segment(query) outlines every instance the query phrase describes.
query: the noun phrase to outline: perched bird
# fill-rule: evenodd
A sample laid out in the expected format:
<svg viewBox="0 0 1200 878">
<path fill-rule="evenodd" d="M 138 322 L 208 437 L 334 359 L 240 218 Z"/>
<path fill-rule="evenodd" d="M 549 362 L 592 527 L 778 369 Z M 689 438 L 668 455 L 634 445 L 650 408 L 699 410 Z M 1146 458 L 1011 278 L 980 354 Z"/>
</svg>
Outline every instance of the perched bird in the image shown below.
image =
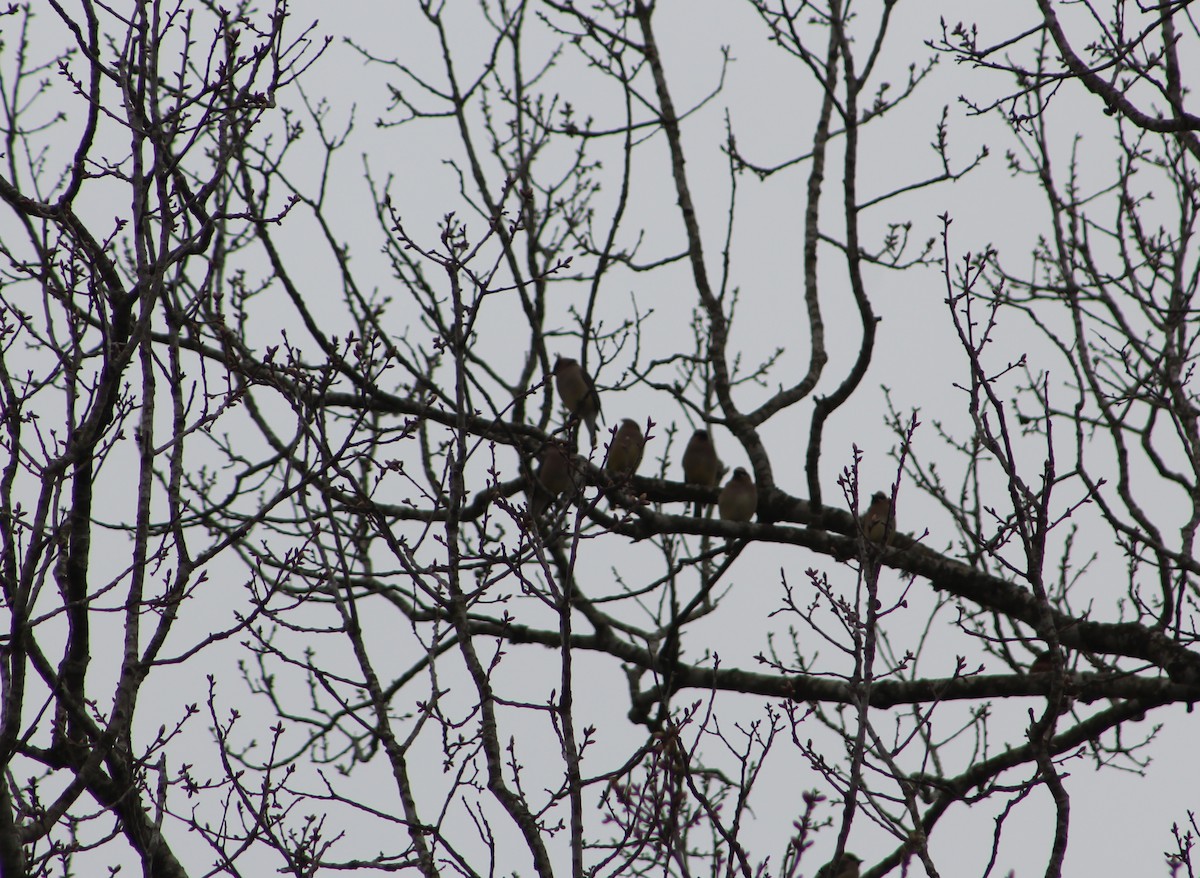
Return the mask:
<svg viewBox="0 0 1200 878">
<path fill-rule="evenodd" d="M 600 400 L 591 377 L 587 374 L 576 360 L 559 356 L 555 361 L 553 368 L 556 389 L 563 404 L 572 416 L 583 421 L 587 426 L 592 447 L 596 447 L 597 437 L 597 418 L 600 412 Z"/>
<path fill-rule="evenodd" d="M 701 487 L 712 488 L 717 486 L 721 472 L 721 464 L 708 430 L 698 429 L 693 434 L 687 444 L 682 457 L 682 464 L 685 483 Z M 694 515 L 698 517 L 702 515 L 705 504 L 697 499 L 694 508 Z"/>
<path fill-rule="evenodd" d="M 644 436 L 637 422 L 628 418 L 624 418 L 609 446 L 604 469 L 613 478 L 629 477 L 635 473 L 642 459 L 644 450 Z"/>
<path fill-rule="evenodd" d="M 548 506 L 556 497 L 573 489 L 575 485 L 569 453 L 562 443 L 551 441 L 544 446 L 539 456 L 539 463 L 531 493 L 529 504 L 530 510 L 535 518 L 540 518 Z"/>
<path fill-rule="evenodd" d="M 722 489 L 718 497 L 718 508 L 721 519 L 729 521 L 748 522 L 754 517 L 757 507 L 757 486 L 747 470 L 741 467 L 736 467 L 731 478 Z"/>
<path fill-rule="evenodd" d="M 1029 673 L 1034 674 L 1046 673 L 1052 671 L 1054 667 L 1053 657 L 1049 651 L 1039 650 L 1035 651 L 1034 658 L 1029 667 Z"/>
<path fill-rule="evenodd" d="M 889 544 L 894 536 L 896 529 L 895 512 L 889 496 L 878 491 L 872 495 L 870 505 L 861 518 L 862 531 L 868 540 L 881 544 Z"/>
<path fill-rule="evenodd" d="M 815 878 L 859 878 L 860 872 L 859 866 L 862 861 L 855 855 L 844 851 L 838 863 L 836 872 L 833 868 L 834 864 L 832 861 L 821 867 L 816 873 Z"/>
</svg>

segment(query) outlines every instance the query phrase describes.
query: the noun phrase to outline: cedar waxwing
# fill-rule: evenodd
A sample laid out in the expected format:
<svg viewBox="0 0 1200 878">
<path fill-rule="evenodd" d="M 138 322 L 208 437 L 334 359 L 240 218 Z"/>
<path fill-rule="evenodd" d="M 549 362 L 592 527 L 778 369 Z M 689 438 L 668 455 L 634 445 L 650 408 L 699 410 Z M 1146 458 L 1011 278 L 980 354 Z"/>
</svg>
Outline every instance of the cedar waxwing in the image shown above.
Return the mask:
<svg viewBox="0 0 1200 878">
<path fill-rule="evenodd" d="M 731 478 L 722 489 L 718 497 L 718 506 L 720 518 L 727 521 L 748 522 L 754 517 L 757 507 L 757 486 L 747 470 L 741 467 L 736 467 Z"/>
<path fill-rule="evenodd" d="M 896 531 L 895 513 L 889 496 L 877 491 L 872 495 L 870 504 L 861 520 L 862 530 L 867 539 L 876 543 L 886 544 L 890 543 Z"/>
<path fill-rule="evenodd" d="M 556 388 L 562 403 L 571 415 L 583 421 L 587 426 L 592 447 L 596 447 L 597 437 L 597 417 L 600 411 L 600 401 L 592 379 L 582 368 L 576 360 L 559 356 L 555 361 L 553 368 Z"/>
<path fill-rule="evenodd" d="M 718 485 L 721 472 L 721 464 L 708 430 L 699 429 L 694 432 L 687 445 L 682 457 L 682 463 L 685 483 L 702 487 L 713 488 Z M 705 503 L 696 500 L 693 514 L 697 517 L 702 516 Z"/>
<path fill-rule="evenodd" d="M 859 878 L 860 872 L 859 866 L 862 861 L 856 856 L 848 852 L 843 852 L 836 873 L 832 868 L 834 864 L 830 862 L 820 868 L 816 873 L 815 878 Z"/>
<path fill-rule="evenodd" d="M 645 441 L 639 425 L 631 419 L 625 418 L 621 423 L 609 447 L 604 467 L 606 472 L 615 479 L 632 476 L 636 471 L 642 459 Z"/>
<path fill-rule="evenodd" d="M 569 452 L 562 443 L 551 441 L 544 446 L 539 456 L 539 463 L 529 502 L 530 512 L 539 519 L 553 499 L 575 488 Z"/>
</svg>

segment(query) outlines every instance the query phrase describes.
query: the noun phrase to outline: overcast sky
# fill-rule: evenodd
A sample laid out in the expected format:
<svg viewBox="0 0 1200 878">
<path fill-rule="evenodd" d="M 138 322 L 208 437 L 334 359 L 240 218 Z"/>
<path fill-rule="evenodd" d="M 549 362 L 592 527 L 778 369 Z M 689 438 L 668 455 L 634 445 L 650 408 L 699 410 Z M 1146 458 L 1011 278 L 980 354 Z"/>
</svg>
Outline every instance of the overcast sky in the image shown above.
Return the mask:
<svg viewBox="0 0 1200 878">
<path fill-rule="evenodd" d="M 376 120 L 389 118 L 387 84 L 401 78 L 365 61 L 341 39 L 346 36 L 373 53 L 431 72 L 440 63 L 430 30 L 408 3 L 302 1 L 291 4 L 295 32 L 310 19 L 335 41 L 302 84 L 310 99 L 330 102 L 329 127 L 339 129 L 356 106 L 351 144 L 342 153 L 329 209 L 361 275 L 385 291 L 391 283 L 362 171 L 364 153 L 375 175 L 395 174 L 393 199 L 410 235 L 433 243 L 443 214 L 455 210 L 482 233 L 483 224 L 458 195 L 456 177 L 442 159 L 461 157 L 449 122 L 377 129 Z M 1003 154 L 1015 145 L 997 119 L 970 117 L 956 98 L 965 92 L 983 103 L 1007 86 L 999 77 L 958 67 L 944 57 L 916 97 L 864 132 L 860 185 L 862 200 L 941 171 L 931 143 L 944 106 L 950 106 L 951 157 L 961 168 L 986 145 L 992 156 L 967 179 L 881 205 L 867 215 L 874 246 L 889 222 L 912 221 L 912 249 L 940 233 L 939 214 L 952 216 L 951 258 L 993 246 L 1014 265 L 1028 264 L 1027 252 L 1047 221 L 1046 204 L 1031 181 L 1011 178 Z M 724 135 L 727 112 L 744 155 L 769 165 L 808 150 L 817 93 L 799 65 L 770 45 L 749 6 L 727 0 L 663 0 L 657 26 L 676 102 L 686 107 L 708 93 L 718 81 L 723 44 L 733 56 L 723 92 L 686 123 L 688 167 L 712 260 L 718 255 L 730 196 Z M 864 386 L 832 420 L 825 441 L 823 489 L 827 503 L 839 505 L 836 477 L 856 443 L 863 451 L 864 490 L 887 489 L 895 475 L 894 438 L 885 426 L 884 384 L 899 411 L 920 411 L 919 454 L 940 461 L 934 422 L 965 431 L 964 395 L 952 385 L 965 366 L 944 301 L 945 285 L 937 270 L 876 271 L 867 277 L 880 320 L 876 355 Z M 1194 718 L 1173 706 L 1153 713 L 1147 723 L 1167 721 L 1145 778 L 1113 769 L 1094 775 L 1086 758 L 1067 763 L 1074 831 L 1064 874 L 1159 875 L 1172 821 L 1184 820 L 1192 799 Z M 808 166 L 803 163 L 763 184 L 750 174 L 739 175 L 732 283 L 742 291 L 732 344 L 750 356 L 778 347 L 786 349 L 777 373 L 782 384 L 807 368 L 809 348 L 801 298 L 802 201 Z M 693 661 L 705 648 L 720 653 L 722 666 L 760 670 L 753 657 L 787 624 L 769 616 L 782 600 L 781 572 L 800 586 L 805 568 L 817 562 L 844 588 L 853 588 L 854 574 L 826 558 L 766 545 L 748 548 L 727 583 L 736 593 L 719 614 L 695 627 L 686 646 Z M 682 265 L 650 273 L 616 272 L 608 279 L 602 311 L 609 324 L 653 309 L 644 326 L 644 361 L 686 348 L 695 296 L 689 271 Z M 922 43 L 938 36 L 939 13 L 978 20 L 998 37 L 1020 31 L 1030 3 L 959 2 L 902 2 L 882 65 L 895 88 L 932 53 Z M 640 256 L 647 262 L 682 249 L 683 236 L 660 136 L 640 147 L 629 233 L 645 230 Z M 795 754 L 782 754 L 747 840 L 763 843 L 755 856 L 778 855 L 800 806 L 799 792 L 820 784 Z M 994 805 L 957 806 L 933 838 L 932 849 L 944 875 L 981 875 L 990 849 Z M 1047 793 L 1039 788 L 1010 820 L 995 874 L 1040 875 L 1049 852 L 1054 813 Z M 1051 107 L 1065 157 L 1075 133 L 1084 135 L 1084 179 L 1110 171 L 1113 144 L 1098 105 L 1076 89 Z M 825 256 L 823 286 L 831 354 L 825 393 L 835 385 L 858 349 L 858 318 L 834 257 Z M 329 290 L 321 315 L 333 327 L 344 321 L 332 259 L 305 232 L 307 220 L 298 212 L 283 231 L 315 303 Z M 811 402 L 775 419 L 764 432 L 779 484 L 798 497 L 806 495 L 802 452 Z M 606 734 L 620 734 L 629 699 L 619 667 L 587 656 L 580 662 L 596 689 L 580 708 Z M 605 395 L 607 426 L 625 416 L 658 421 L 660 441 L 649 446 L 644 474 L 665 448 L 662 434 L 673 421 L 687 437 L 685 414 L 643 386 Z M 581 116 L 595 115 L 600 125 L 616 123 L 613 88 L 567 54 L 552 79 Z M 944 608 L 920 670 L 927 677 L 950 676 L 957 656 L 979 653 Z M 1028 353 L 1035 369 L 1051 369 L 1052 384 L 1069 376 L 1029 327 L 1012 318 L 1001 329 L 996 363 Z M 929 529 L 928 546 L 954 555 L 953 532 L 939 512 L 902 487 L 899 511 L 901 531 Z M 1126 583 L 1120 555 L 1110 542 L 1093 547 L 1100 560 L 1087 587 L 1108 618 Z M 936 596 L 918 581 L 905 611 L 888 618 L 896 642 L 920 637 Z M 616 547 L 610 539 L 591 561 L 598 568 L 612 564 L 631 577 L 656 569 L 648 546 Z M 501 369 L 515 369 L 520 358 L 499 308 L 477 343 Z M 865 820 L 859 820 L 849 847 L 870 863 L 896 845 Z M 516 689 L 539 675 L 537 657 L 524 653 L 500 672 L 500 682 Z M 996 722 L 1023 729 L 1039 701 L 995 704 Z M 469 70 L 485 38 L 468 26 L 457 32 L 457 59 Z M 762 699 L 723 698 L 731 720 L 763 717 Z M 728 466 L 747 465 L 730 434 L 718 431 L 715 439 Z M 775 388 L 741 388 L 742 407 L 750 408 Z M 555 746 L 544 728 L 529 729 L 528 747 Z M 560 318 L 586 294 L 563 286 Z M 548 660 L 538 697 L 552 688 L 557 668 Z M 823 862 L 834 838 L 827 832 L 810 864 Z M 835 212 L 839 193 L 834 179 L 825 190 L 828 208 Z M 616 364 L 598 380 L 605 387 L 623 378 Z M 679 478 L 678 444 L 665 472 Z M 574 343 L 562 338 L 551 348 L 572 356 Z M 503 460 L 507 479 L 517 476 L 515 457 Z M 904 585 L 893 570 L 884 577 L 897 591 Z M 267 322 L 258 340 L 265 344 L 276 327 Z M 439 763 L 432 751 L 428 771 L 436 778 Z"/>
</svg>

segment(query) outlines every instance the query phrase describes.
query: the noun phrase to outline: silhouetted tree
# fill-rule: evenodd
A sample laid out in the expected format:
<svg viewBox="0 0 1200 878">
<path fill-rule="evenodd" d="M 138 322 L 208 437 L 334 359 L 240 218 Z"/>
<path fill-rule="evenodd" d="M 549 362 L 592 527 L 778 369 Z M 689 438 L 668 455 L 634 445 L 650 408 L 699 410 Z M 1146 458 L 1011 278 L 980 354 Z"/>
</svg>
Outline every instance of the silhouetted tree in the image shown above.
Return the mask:
<svg viewBox="0 0 1200 878">
<path fill-rule="evenodd" d="M 1195 635 L 1200 432 L 1195 388 L 1199 118 L 1189 111 L 1188 60 L 1200 47 L 1190 3 L 1013 3 L 1000 24 L 897 31 L 899 3 L 769 2 L 696 6 L 625 0 L 395 4 L 371 11 L 378 29 L 337 44 L 285 4 L 139 3 L 126 10 L 85 1 L 8 9 L 0 71 L 4 129 L 0 247 L 0 525 L 4 619 L 0 715 L 0 872 L 13 878 L 139 868 L 148 876 L 415 872 L 431 875 L 812 875 L 831 857 L 843 875 L 892 873 L 983 874 L 1021 854 L 1063 875 L 1075 776 L 1144 768 L 1167 707 L 1200 699 Z M 910 363 L 937 356 L 944 384 L 915 389 L 891 366 L 886 411 L 877 405 L 882 312 L 917 314 L 902 347 Z M 955 212 L 919 211 L 927 191 L 987 209 L 1034 241 L 1032 250 L 956 240 Z M 995 119 L 1008 128 L 1006 179 L 986 148 L 961 158 L 949 136 Z M 1005 825 L 1038 800 L 1054 808 L 1046 851 L 1005 840 Z M 712 436 L 723 474 L 684 482 L 680 457 L 697 428 Z M 713 504 L 740 466 L 757 486 L 755 520 Z M 710 57 L 689 43 L 700 13 L 727 17 L 731 48 Z M 966 113 L 927 111 L 920 96 L 953 67 Z M 1164 874 L 1191 872 L 1194 826 L 1176 826 Z M 740 54 L 775 66 L 750 92 L 726 89 Z M 940 841 L 945 817 L 975 808 L 970 850 Z M 939 284 L 938 298 L 884 304 L 886 288 Z M 389 98 L 370 132 L 355 123 L 380 90 Z M 917 129 L 933 150 L 911 157 L 894 145 Z M 956 417 L 921 423 L 925 404 L 954 408 Z M 358 64 L 345 80 L 321 79 L 349 56 Z"/>
</svg>

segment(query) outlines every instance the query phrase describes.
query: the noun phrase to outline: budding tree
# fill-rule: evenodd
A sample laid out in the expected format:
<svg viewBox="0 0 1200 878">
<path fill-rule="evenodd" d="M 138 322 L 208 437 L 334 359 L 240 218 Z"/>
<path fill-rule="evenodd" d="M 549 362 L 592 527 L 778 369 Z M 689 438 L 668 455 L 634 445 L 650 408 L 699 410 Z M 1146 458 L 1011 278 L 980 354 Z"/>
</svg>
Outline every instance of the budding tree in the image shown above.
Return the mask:
<svg viewBox="0 0 1200 878">
<path fill-rule="evenodd" d="M 6 878 L 140 868 L 147 875 L 362 873 L 801 876 L 824 875 L 1066 873 L 1101 831 L 1078 794 L 1148 768 L 1164 723 L 1185 724 L 1200 687 L 1194 639 L 1200 487 L 1200 427 L 1192 378 L 1200 120 L 1188 103 L 1189 60 L 1200 41 L 1188 3 L 1023 3 L 980 23 L 911 19 L 900 2 L 658 4 L 647 0 L 415 2 L 313 24 L 288 4 L 141 3 L 126 11 L 82 0 L 5 12 L 0 330 L 2 583 L 0 870 Z M 1188 815 L 1160 814 L 1142 874 L 1193 874 Z"/>
</svg>

